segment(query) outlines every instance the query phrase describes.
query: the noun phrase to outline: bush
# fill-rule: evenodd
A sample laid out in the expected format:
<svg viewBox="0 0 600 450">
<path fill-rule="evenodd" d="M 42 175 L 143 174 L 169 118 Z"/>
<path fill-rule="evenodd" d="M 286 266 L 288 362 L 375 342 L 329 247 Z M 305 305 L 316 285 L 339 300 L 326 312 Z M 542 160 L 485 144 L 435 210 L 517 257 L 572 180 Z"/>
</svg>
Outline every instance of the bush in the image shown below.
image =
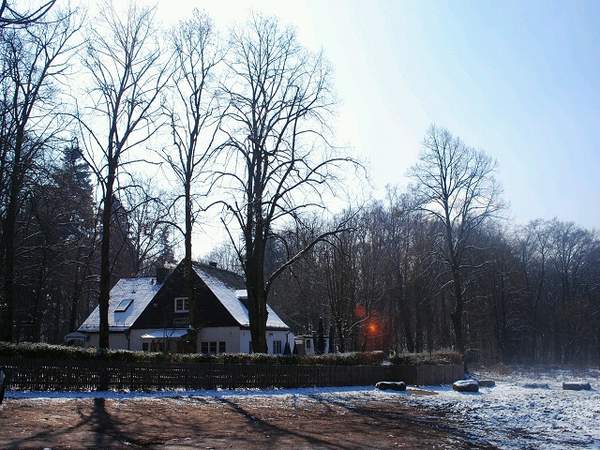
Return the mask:
<svg viewBox="0 0 600 450">
<path fill-rule="evenodd" d="M 383 352 L 356 352 L 337 354 L 327 354 L 311 356 L 301 355 L 242 354 L 228 354 L 212 355 L 173 353 L 146 352 L 122 350 L 109 350 L 100 355 L 95 348 L 85 348 L 54 345 L 39 343 L 21 343 L 17 344 L 0 342 L 0 357 L 39 358 L 61 360 L 97 360 L 131 362 L 166 362 L 199 363 L 203 362 L 231 364 L 270 364 L 293 365 L 379 365 L 385 360 Z"/>
<path fill-rule="evenodd" d="M 405 353 L 394 355 L 389 359 L 392 364 L 401 365 L 436 365 L 459 364 L 463 364 L 463 358 L 461 354 L 453 351 L 435 351 L 431 353 Z"/>
</svg>

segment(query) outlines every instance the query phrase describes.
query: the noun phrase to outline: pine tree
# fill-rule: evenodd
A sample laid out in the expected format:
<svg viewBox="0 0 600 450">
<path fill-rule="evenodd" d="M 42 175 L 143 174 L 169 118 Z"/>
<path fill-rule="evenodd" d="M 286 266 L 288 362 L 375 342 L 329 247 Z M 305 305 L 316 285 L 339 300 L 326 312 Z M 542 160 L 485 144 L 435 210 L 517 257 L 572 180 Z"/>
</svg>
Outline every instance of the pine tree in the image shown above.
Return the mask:
<svg viewBox="0 0 600 450">
<path fill-rule="evenodd" d="M 65 306 L 64 310 L 69 311 L 68 330 L 73 331 L 79 325 L 80 313 L 87 313 L 87 310 L 80 311 L 85 289 L 86 279 L 93 268 L 95 212 L 93 188 L 90 180 L 91 176 L 90 170 L 81 155 L 76 138 L 70 145 L 64 148 L 60 166 L 53 175 L 53 184 L 49 191 L 49 199 L 52 203 L 52 209 L 49 213 L 54 213 L 55 223 L 58 227 L 57 236 L 62 244 L 62 258 L 61 271 L 57 276 L 63 275 L 66 299 L 69 300 L 69 306 Z M 88 285 L 87 290 L 92 288 Z"/>
</svg>

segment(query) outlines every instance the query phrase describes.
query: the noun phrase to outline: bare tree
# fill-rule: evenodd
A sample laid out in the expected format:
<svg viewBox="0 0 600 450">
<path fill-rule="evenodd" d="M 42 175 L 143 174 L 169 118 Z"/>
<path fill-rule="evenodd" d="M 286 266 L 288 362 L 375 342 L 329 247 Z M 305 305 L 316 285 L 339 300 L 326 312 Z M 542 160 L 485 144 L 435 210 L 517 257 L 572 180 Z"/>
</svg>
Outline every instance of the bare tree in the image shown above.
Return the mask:
<svg viewBox="0 0 600 450">
<path fill-rule="evenodd" d="M 240 263 L 234 248 L 229 241 L 226 241 L 221 243 L 211 250 L 211 252 L 206 256 L 205 260 L 208 262 L 215 262 L 220 267 L 231 272 L 240 273 Z"/>
<path fill-rule="evenodd" d="M 125 190 L 121 196 L 124 213 L 127 219 L 126 224 L 118 223 L 117 225 L 122 227 L 126 225 L 127 229 L 122 229 L 121 233 L 127 237 L 126 243 L 130 246 L 134 259 L 134 268 L 136 276 L 147 275 L 151 273 L 154 264 L 166 252 L 165 245 L 170 245 L 169 232 L 169 226 L 164 219 L 167 215 L 167 208 L 161 200 L 167 195 L 154 189 L 152 180 L 145 179 L 140 175 L 135 177 L 140 180 L 135 186 Z"/>
<path fill-rule="evenodd" d="M 410 174 L 414 181 L 414 188 L 420 204 L 420 208 L 441 225 L 442 230 L 440 255 L 450 271 L 455 306 L 451 316 L 454 330 L 456 349 L 464 354 L 465 346 L 463 334 L 463 317 L 465 301 L 465 286 L 463 276 L 466 252 L 469 248 L 469 240 L 473 234 L 498 212 L 502 205 L 499 198 L 500 190 L 494 178 L 496 163 L 483 152 L 467 146 L 458 138 L 454 137 L 449 131 L 432 126 L 425 137 L 423 150 L 418 163 L 412 169 Z"/>
<path fill-rule="evenodd" d="M 15 27 L 25 27 L 41 20 L 50 10 L 56 2 L 56 0 L 51 0 L 45 1 L 28 10 L 18 10 L 14 5 L 14 3 L 7 0 L 1 0 L 0 7 L 0 28 Z"/>
<path fill-rule="evenodd" d="M 253 17 L 247 28 L 232 33 L 228 63 L 232 73 L 231 84 L 222 88 L 229 98 L 229 111 L 226 115 L 229 151 L 226 170 L 217 173 L 218 178 L 232 195 L 222 202 L 233 218 L 226 226 L 244 271 L 247 286 L 252 346 L 255 352 L 266 352 L 267 296 L 273 281 L 288 267 L 296 261 L 324 236 L 320 236 L 269 274 L 265 272 L 265 249 L 269 239 L 278 239 L 276 223 L 292 220 L 301 223 L 301 212 L 312 206 L 323 206 L 322 192 L 331 187 L 336 178 L 335 169 L 348 158 L 331 156 L 323 133 L 326 129 L 326 121 L 333 103 L 330 88 L 330 73 L 321 55 L 313 55 L 299 44 L 293 31 L 282 27 L 273 18 Z M 241 230 L 242 242 L 240 246 L 234 236 L 237 230 Z"/>
<path fill-rule="evenodd" d="M 132 4 L 124 15 L 119 14 L 109 3 L 100 12 L 99 19 L 92 24 L 89 31 L 87 50 L 83 62 L 91 78 L 91 88 L 88 93 L 91 105 L 85 108 L 80 118 L 85 157 L 97 178 L 101 188 L 102 220 L 99 306 L 100 318 L 99 349 L 108 349 L 108 311 L 111 276 L 110 250 L 111 246 L 111 225 L 116 192 L 125 189 L 130 182 L 130 177 L 125 177 L 127 166 L 144 160 L 131 156 L 132 149 L 145 143 L 155 134 L 158 128 L 156 121 L 160 116 L 159 94 L 168 81 L 169 62 L 161 60 L 161 54 L 154 25 L 154 10 L 145 8 L 140 8 Z"/>
<path fill-rule="evenodd" d="M 205 15 L 194 9 L 193 17 L 180 23 L 171 33 L 175 66 L 173 81 L 172 98 L 165 106 L 165 112 L 168 118 L 173 145 L 164 150 L 161 154 L 177 180 L 178 190 L 173 206 L 176 212 L 178 204 L 183 203 L 184 217 L 184 228 L 172 223 L 184 235 L 185 251 L 185 275 L 187 295 L 190 299 L 190 324 L 193 330 L 187 338 L 195 352 L 197 319 L 195 296 L 192 278 L 192 243 L 193 229 L 199 214 L 207 206 L 200 203 L 200 199 L 205 199 L 211 189 L 209 165 L 213 155 L 220 147 L 216 142 L 223 114 L 218 101 L 216 71 L 224 55 L 217 42 L 212 21 Z"/>
<path fill-rule="evenodd" d="M 71 44 L 74 35 L 79 28 L 71 11 L 58 12 L 52 22 L 37 24 L 24 29 L 9 30 L 2 34 L 5 69 L 3 83 L 4 104 L 0 177 L 7 187 L 4 193 L 5 207 L 2 224 L 2 247 L 4 259 L 4 317 L 1 336 L 6 340 L 11 340 L 12 336 L 15 295 L 14 291 L 15 239 L 17 217 L 21 206 L 21 191 L 40 154 L 62 129 L 60 104 L 55 101 L 57 94 L 54 83 L 64 76 L 69 66 L 69 56 L 73 48 Z"/>
</svg>

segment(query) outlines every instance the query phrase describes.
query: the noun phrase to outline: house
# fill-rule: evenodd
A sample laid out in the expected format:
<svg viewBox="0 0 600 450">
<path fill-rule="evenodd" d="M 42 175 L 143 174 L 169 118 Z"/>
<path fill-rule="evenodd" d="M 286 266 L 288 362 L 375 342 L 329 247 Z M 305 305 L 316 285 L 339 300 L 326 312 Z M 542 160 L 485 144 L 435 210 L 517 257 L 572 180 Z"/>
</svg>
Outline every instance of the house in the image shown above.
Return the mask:
<svg viewBox="0 0 600 450">
<path fill-rule="evenodd" d="M 156 277 L 121 278 L 110 292 L 109 309 L 109 348 L 120 349 L 152 351 L 184 351 L 189 328 L 190 306 L 188 298 L 185 294 L 184 267 L 181 262 L 170 274 L 159 268 Z M 219 268 L 214 264 L 193 263 L 193 283 L 198 303 L 196 310 L 200 322 L 197 338 L 197 348 L 199 352 L 209 354 L 226 353 L 252 353 L 246 290 L 243 278 L 235 273 Z M 293 348 L 294 337 L 289 328 L 272 309 L 268 306 L 267 333 L 268 353 L 283 353 L 286 342 Z M 65 340 L 88 347 L 97 347 L 99 338 L 99 310 L 97 306 L 76 332 L 67 334 Z"/>
<path fill-rule="evenodd" d="M 295 353 L 299 355 L 312 355 L 316 354 L 316 347 L 318 343 L 318 337 L 314 334 L 307 334 L 303 335 L 298 335 L 294 336 L 294 343 Z M 322 336 L 324 346 L 323 353 L 330 353 L 329 344 L 329 336 Z"/>
</svg>

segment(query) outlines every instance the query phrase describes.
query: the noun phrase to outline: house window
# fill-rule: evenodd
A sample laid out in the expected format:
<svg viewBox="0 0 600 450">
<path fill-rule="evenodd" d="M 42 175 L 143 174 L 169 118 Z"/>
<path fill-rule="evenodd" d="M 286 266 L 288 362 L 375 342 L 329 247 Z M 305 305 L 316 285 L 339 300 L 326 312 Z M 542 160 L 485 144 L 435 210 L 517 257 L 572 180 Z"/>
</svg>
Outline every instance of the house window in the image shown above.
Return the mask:
<svg viewBox="0 0 600 450">
<path fill-rule="evenodd" d="M 182 313 L 189 312 L 189 305 L 188 298 L 186 297 L 178 297 L 174 299 L 175 310 L 176 313 Z"/>
<path fill-rule="evenodd" d="M 311 349 L 311 341 L 312 340 L 308 339 L 306 340 L 305 341 L 305 347 L 307 350 Z"/>
<path fill-rule="evenodd" d="M 129 298 L 130 299 L 125 299 L 121 300 L 117 307 L 115 308 L 115 312 L 122 312 L 126 311 L 133 301 L 133 299 Z"/>
<path fill-rule="evenodd" d="M 148 352 L 148 343 L 146 342 L 145 341 L 142 345 L 142 350 L 146 352 L 147 350 Z"/>
<path fill-rule="evenodd" d="M 252 342 L 253 341 L 249 341 L 249 348 L 248 353 L 253 353 Z"/>
<path fill-rule="evenodd" d="M 163 343 L 158 341 L 152 341 L 151 346 L 151 351 L 156 352 L 162 352 L 163 350 Z"/>
<path fill-rule="evenodd" d="M 201 353 L 205 354 L 209 354 L 226 353 L 226 342 L 221 341 L 217 342 L 218 341 L 210 342 L 204 341 L 200 343 Z"/>
<path fill-rule="evenodd" d="M 280 340 L 277 340 L 273 341 L 273 353 L 276 354 L 281 354 L 282 352 L 282 341 Z"/>
</svg>

